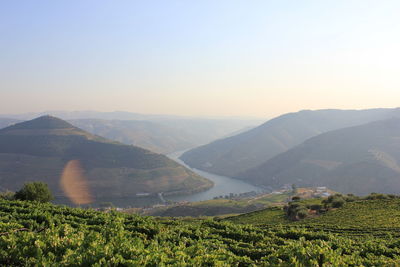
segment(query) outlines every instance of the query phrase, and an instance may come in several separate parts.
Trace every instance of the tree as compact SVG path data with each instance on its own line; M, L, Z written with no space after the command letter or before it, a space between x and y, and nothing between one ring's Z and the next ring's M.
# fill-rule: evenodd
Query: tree
M308 214L308 210L304 203L301 203L297 201L293 201L295 202L290 202L289 205L285 206L286 216L291 220L297 220L306 218Z
M312 210L315 210L316 212L320 212L322 208L322 205L318 204L314 204L310 206L311 211Z
M297 211L297 216L299 219L303 219L307 217L308 216L308 212L307 209L301 209Z
M333 200L332 203L332 207L335 208L339 208L341 207L345 204L345 200L342 198L337 198Z
M293 198L292 196L292 201L300 201L301 198L298 196L294 196Z
M297 185L296 184L292 184L292 194L297 194L298 190L297 189Z
M53 196L47 184L42 182L31 182L29 183L25 183L22 189L21 189L15 193L15 199L21 200L25 200L42 202L42 203L51 201L53 198Z

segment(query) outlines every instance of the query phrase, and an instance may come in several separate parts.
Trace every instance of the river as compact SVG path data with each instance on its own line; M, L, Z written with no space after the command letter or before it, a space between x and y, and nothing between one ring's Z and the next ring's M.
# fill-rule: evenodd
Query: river
M179 202L180 201L188 201L190 202L207 200L212 199L215 197L229 195L230 193L239 194L254 191L258 192L263 190L262 189L240 180L228 177L218 175L192 168L187 165L181 160L178 158L186 151L182 151L171 154L169 154L168 157L183 165L199 175L208 179L214 182L214 186L210 189L202 192L189 195L172 196L168 196L166 199Z

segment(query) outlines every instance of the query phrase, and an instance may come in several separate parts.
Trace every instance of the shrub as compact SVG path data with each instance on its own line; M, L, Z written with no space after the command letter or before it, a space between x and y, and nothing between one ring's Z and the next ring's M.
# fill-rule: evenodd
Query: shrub
M319 204L314 204L309 207L311 208L309 209L314 210L318 212L322 209L322 206Z
M345 201L348 202L352 202L356 201L360 199L359 197L354 195L355 194L347 194L345 197Z
M308 213L307 209L301 209L297 211L297 216L299 219L303 219L307 217Z
M22 189L16 192L15 195L15 199L22 200L35 201L42 202L42 203L51 201L53 198L53 196L51 192L48 187L48 185L42 182L32 182L30 183L25 183Z
M15 193L10 191L7 191L0 193L0 199L9 200L14 200L15 198Z
M370 200L385 199L389 199L391 198L387 195L378 193L371 193L371 194L365 197L365 199Z
M333 200L332 203L332 207L335 208L339 208L341 207L345 204L345 200L342 198L337 198Z
M302 203L298 202L290 202L288 206L285 206L285 210L287 218L291 220L295 220L304 219L308 214L308 210L306 206Z
M298 196L294 196L293 198L292 196L292 201L300 201L301 198Z

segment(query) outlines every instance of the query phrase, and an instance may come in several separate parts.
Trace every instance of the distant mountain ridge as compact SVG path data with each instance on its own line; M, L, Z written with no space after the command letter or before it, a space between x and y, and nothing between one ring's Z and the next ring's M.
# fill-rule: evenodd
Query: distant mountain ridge
M0 129L7 127L16 123L22 122L21 121L21 120L9 118L0 117Z
M239 177L239 175L249 169L254 168L264 163L270 159L300 144L311 137L330 131L394 117L400 117L400 109L370 109L368 110L315 110L317 111L306 110L294 113L289 113L270 120L263 124L246 132L227 138L218 140L206 145L195 148L184 153L181 158L185 163L192 167L217 174L232 177Z
M373 192L398 194L400 190L400 118L394 118L386 120L377 121L366 124L328 132L309 139L303 143L269 160L263 164L239 174L240 177L254 184L277 187L287 184L295 184L301 186L327 186L336 191L346 193L353 193L363 195Z
M48 114L68 121L74 125L91 133L126 144L138 146L159 153L168 154L193 148L230 135L235 132L241 131L246 128L253 127L259 124L262 120L254 119L228 118L202 118L166 115L150 115L119 111L115 112L75 111L70 112L66 111L49 111L47 112L3 115L1 116L13 118L7 121L0 118L0 128L6 127L13 123Z
M44 116L33 120L16 124L0 130L0 183L1 189L15 190L20 188L24 182L35 180L47 182L57 197L65 196L60 184L60 176L67 163L72 160L78 160L83 168L90 190L95 198L116 197L133 197L138 193L185 193L203 190L212 186L211 182L197 175L163 155L154 153L138 147L126 145L90 134L60 119L49 116Z

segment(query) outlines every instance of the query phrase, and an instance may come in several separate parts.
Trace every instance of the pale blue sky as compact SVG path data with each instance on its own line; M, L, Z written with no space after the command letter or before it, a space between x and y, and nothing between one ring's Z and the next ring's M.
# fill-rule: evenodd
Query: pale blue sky
M400 81L399 76L400 48L400 1L337 0L327 1L284 1L213 0L207 1L156 1L48 0L0 1L0 113L14 113L55 109L74 110L90 109L103 111L122 110L145 113L188 115L230 115L266 117L301 109L391 107L400 106Z

